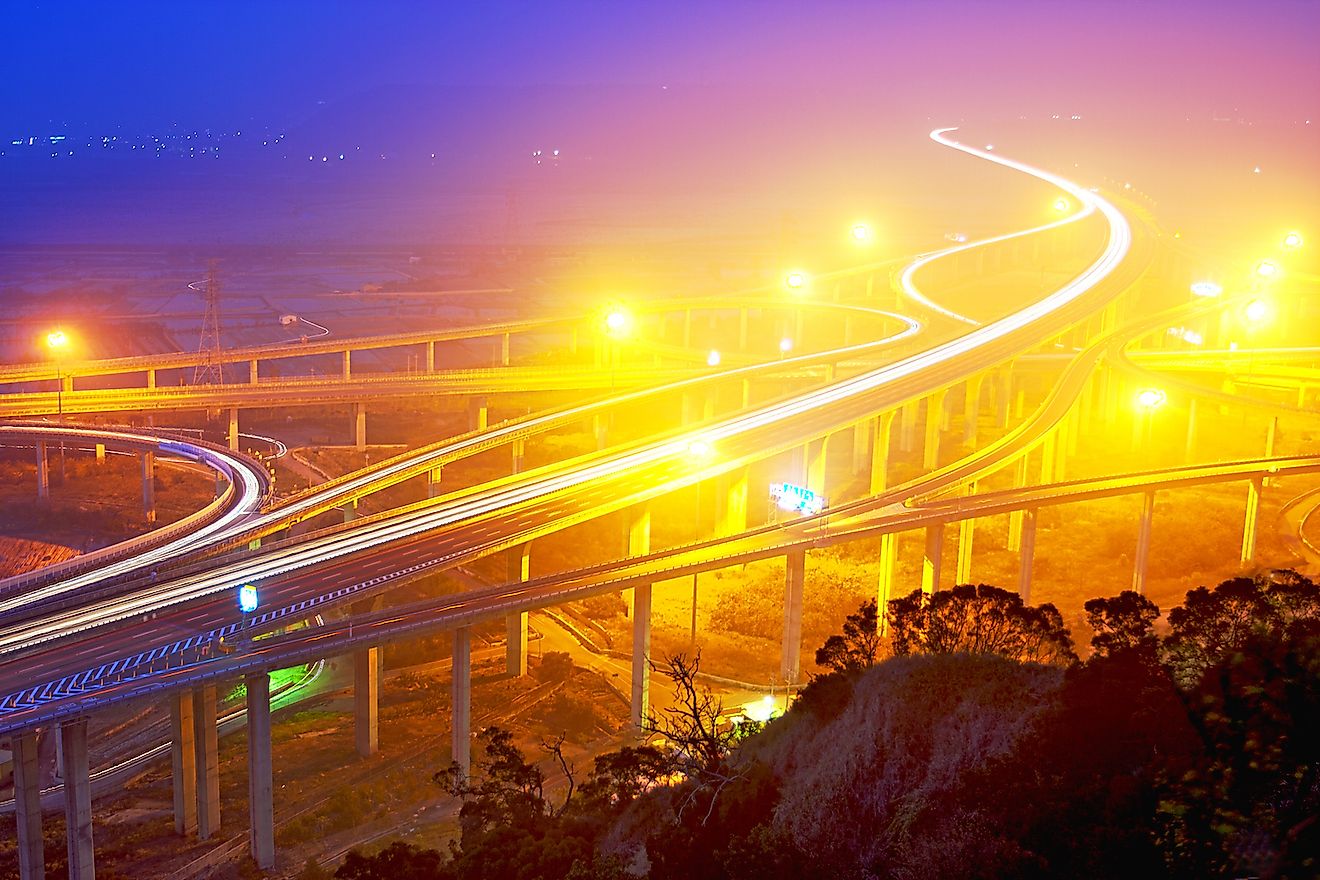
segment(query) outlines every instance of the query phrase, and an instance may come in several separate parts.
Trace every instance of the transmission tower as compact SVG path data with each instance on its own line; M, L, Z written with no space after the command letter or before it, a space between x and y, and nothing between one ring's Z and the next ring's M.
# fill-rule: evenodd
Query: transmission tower
M213 259L208 265L205 295L205 313L202 325L199 349L199 362L194 372L193 385L214 384L223 384L223 374L220 352L219 286L217 279L217 262Z

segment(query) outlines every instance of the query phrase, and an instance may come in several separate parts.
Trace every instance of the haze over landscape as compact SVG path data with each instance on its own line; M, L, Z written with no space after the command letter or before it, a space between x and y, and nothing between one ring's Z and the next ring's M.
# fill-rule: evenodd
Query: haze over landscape
M1320 877L1320 296L1320 4L1309 0L896 0L597 2L62 2L6 7L0 106L0 877L524 880Z

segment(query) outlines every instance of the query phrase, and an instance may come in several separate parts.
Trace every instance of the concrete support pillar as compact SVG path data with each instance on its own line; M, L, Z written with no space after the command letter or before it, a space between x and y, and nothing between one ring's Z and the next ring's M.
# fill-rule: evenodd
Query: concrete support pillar
M155 453L151 449L139 453L138 457L140 464L142 501L144 517L149 522L156 522L156 513L154 498Z
M347 351L342 352L342 377L344 381L349 381L351 378L351 352L346 350Z
M1132 588L1135 592L1144 594L1150 545L1155 499L1155 492L1151 490L1144 493L1143 502L1136 549L1134 560L1134 567Z
M870 419L856 423L853 427L851 448L852 452L852 461L851 470L853 474L859 474L866 470L870 462L870 448L874 429L873 420Z
M634 506L627 511L626 555L630 557L650 554L651 524L651 512L649 504L645 502ZM624 590L624 596L629 615L633 614L634 590Z
M930 395L927 399L927 406L924 439L923 456L923 467L928 470L932 470L938 466L939 456L940 433L943 417L944 403L947 392L942 390Z
M465 776L470 775L471 767L470 734L471 720L471 635L469 627L460 627L453 632L452 669L452 700L451 753L453 761L457 762Z
M353 407L354 429L354 436L355 448L359 451L365 451L367 433L366 408L366 403L354 403Z
M969 446L974 446L977 442L981 391L984 377L979 375L969 379L965 384L964 411L964 443Z
M269 672L261 671L245 675L246 694L250 828L250 852L257 866L263 870L273 868L275 863L274 823L273 818L273 769L271 731L270 682Z
M512 474L518 474L522 472L524 467L526 440L522 438L511 441L511 470Z
M1054 475L1057 467L1056 460L1059 454L1058 439L1059 426L1055 426L1047 434L1041 447L1042 451L1040 469L1040 480L1041 484L1053 482Z
M195 726L192 691L177 691L169 698L171 722L171 754L174 825L176 834L183 835L197 831L197 789Z
M945 527L945 523L936 523L926 527L926 534L925 547L923 555L921 589L928 596L940 588L942 560Z
M1000 429L1006 429L1010 422L1013 393L1012 365L1005 367L1001 375L996 391L997 423Z
M910 401L901 407L900 418L900 451L909 452L915 448L915 438L919 401Z
M745 307L739 310L739 329L738 344L740 353L747 350L749 338L749 309Z
M750 378L745 378L740 381L741 389L741 409L745 410L750 408L752 399L752 384Z
M441 494L442 472L442 467L438 466L430 469L426 473L427 489L427 498L433 498Z
M95 460L98 465L103 465L106 457L106 448L104 443L97 443L95 446Z
M829 441L828 435L817 440L810 441L805 447L807 470L806 487L819 495L825 495L827 469L828 463L827 456Z
M60 723L58 729L64 761L64 801L68 866L68 877L72 880L94 880L95 874L89 764L87 741L87 718L81 718Z
M601 413L595 413L592 418L592 431L595 441L597 451L607 448L609 441L609 418L605 415Z
M425 369L428 374L435 372L435 340L425 343Z
M218 735L216 705L216 686L208 685L193 690L192 699L193 708L197 807L197 829L199 839L206 840L217 834L220 828L220 799L218 765Z
M744 467L725 476L723 515L718 534L725 535L739 534L747 529L749 482L749 468Z
M359 756L370 757L379 751L379 694L381 685L379 647L369 647L354 650L352 656L354 675L354 718L355 746Z
M157 386L157 382L156 371L153 369L149 369L146 374L146 387L149 389L155 389Z
M893 410L877 415L871 424L873 434L871 442L870 489L871 496L878 494L887 488L887 477L892 429L895 414Z
M785 595L784 610L784 634L781 646L781 676L786 683L793 684L799 680L805 567L805 550L793 550L786 555Z
M631 721L634 728L641 730L649 715L649 698L651 651L651 624L652 584L644 584L633 588L633 642L631 668Z
M975 522L975 518L967 518L959 522L959 539L955 578L955 585L971 583L971 574L972 552Z
M1030 603L1037 519L1037 509L1033 507L1023 511L1020 545L1019 593L1024 603Z
M249 362L249 380L250 384L257 384L259 380L259 370L258 366L259 362L255 359L251 359Z
M358 499L353 499L344 502L342 506L343 520L345 524L352 522L357 519L359 515L358 508Z
M474 396L468 400L469 431L485 431L488 427L488 399L484 396Z
M37 733L34 729L13 735L12 740L12 756L15 804L17 824L18 864L20 880L44 880L44 852L40 795L40 770Z
M237 407L229 408L229 413L227 435L227 442L230 449L236 451L239 449L239 411Z
M499 366L510 366L511 334L505 333L500 336L499 345Z
M1254 560L1257 536L1257 527L1261 495L1264 483L1263 477L1252 477L1248 484L1248 491L1244 519L1241 552L1241 564L1245 566L1250 565Z
M527 675L528 661L528 615L526 611L506 613L506 671L509 676L521 677ZM531 546L529 542L505 550L507 565L507 581L513 583L525 582L530 579L530 554Z
M1020 509L1009 513L1007 543L1007 549L1011 551L1017 551L1020 547L1023 513ZM1028 483L1030 459L1030 453L1028 452L1020 456L1015 462L1013 486L1017 488L1025 487Z
M36 470L37 480L38 500L48 500L50 495L49 482L49 472L47 448L45 441L37 440L36 445L37 463Z
M881 536L877 593L877 606L879 617L879 631L882 636L887 630L886 611L888 602L893 598L897 571L897 533L886 533Z

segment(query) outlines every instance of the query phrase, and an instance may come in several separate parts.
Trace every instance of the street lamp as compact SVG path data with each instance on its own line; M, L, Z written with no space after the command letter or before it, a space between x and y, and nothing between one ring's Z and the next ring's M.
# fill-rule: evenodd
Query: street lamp
M1270 307L1267 301L1260 299L1253 299L1244 306L1243 311L1243 316L1250 324L1259 324L1267 320L1270 314Z
M1134 446L1139 447L1144 442L1148 443L1151 438L1154 413L1167 402L1167 395L1162 389L1154 388L1147 388L1139 391L1134 399L1138 412L1138 417L1134 427Z
M717 350L711 350L708 355L706 361L707 365L712 367L719 366L722 360L720 352Z
M57 406L58 420L62 425L64 421L62 406L62 390L63 386L61 353L68 343L68 338L64 331L57 329L47 334L46 341L53 353L57 374ZM65 478L65 465L64 440L61 435L59 453L59 469L61 485Z
M1255 274L1262 279L1271 279L1279 276L1282 271L1278 264L1270 260L1263 260L1255 266Z
M1070 210L1071 206L1071 202L1065 197L1060 196L1054 201L1053 206L1056 211L1060 213L1064 213Z
M780 355L781 361L793 347L793 343L792 339L788 337L783 337L779 344Z
M784 280L784 286L789 290L793 292L800 292L804 291L808 284L808 279L805 273L799 270L793 270L786 273Z
M863 222L859 222L852 225L849 232L851 240L858 245L864 245L871 244L874 239L874 234L872 228L867 224Z
M1300 248L1303 244L1303 237L1299 232L1291 231L1285 235L1283 242L1283 246L1288 249L1295 249Z

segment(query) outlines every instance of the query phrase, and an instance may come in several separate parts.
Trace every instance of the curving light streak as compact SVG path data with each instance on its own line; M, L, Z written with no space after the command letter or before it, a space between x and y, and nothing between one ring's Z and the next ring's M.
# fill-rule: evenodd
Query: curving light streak
M913 281L916 272L932 261L983 246L1043 232L1085 219L1097 210L1096 202L1078 197L1083 209L1061 219L1028 229L961 244L922 256L905 267L898 280L906 296L921 304L926 308L956 321L979 327L981 322L955 312L940 305L922 294ZM1026 170L1027 166L1002 157L952 142L940 135L957 128L945 128L932 131L930 137L940 143L1017 170ZM1081 190L1075 185L1042 171L1037 174L1027 171L1065 189L1076 197Z
M527 481L429 507L289 547L215 571L194 575L116 601L112 607L100 606L74 611L12 629L0 636L0 653L73 633L233 588L237 583L285 575L305 567L477 517L668 458L686 456L690 438L678 437L631 450L571 471L531 477ZM1109 223L1110 233L1104 252L1089 267L1052 294L1023 309L911 357L790 400L701 429L702 437L712 443L877 389L967 355L1025 327L1083 295L1116 269L1131 247L1131 230L1121 213L1105 199L1058 176L1026 164L971 148L942 136L955 128L933 130L930 136L939 143L1052 183L1075 197L1086 211L1100 211ZM474 438L463 442L474 443L489 438Z
M258 510L262 499L262 482L256 471L245 460L219 451L149 434L91 429L77 429L75 433L80 437L92 440L128 441L155 446L163 452L186 455L204 463L209 456L227 465L236 479L239 500L231 509L199 529L127 558L109 563L94 570L28 590L18 595L0 599L0 613L50 598L87 585L167 561L199 541L206 541L247 519ZM42 434L65 436L70 433L68 428L36 426L2 426L0 430L7 433Z

